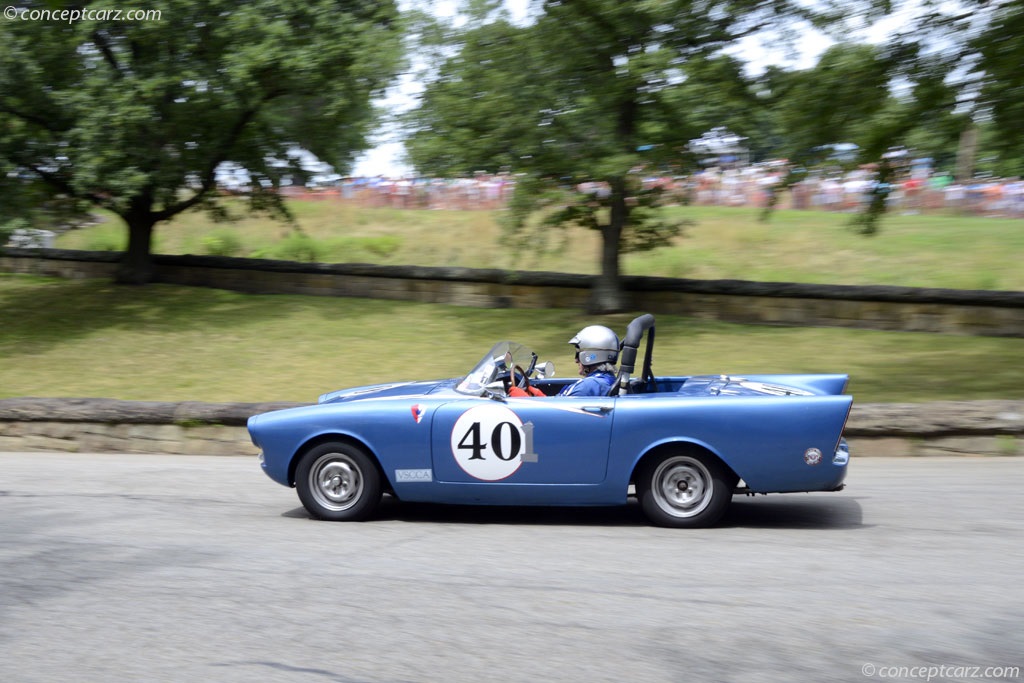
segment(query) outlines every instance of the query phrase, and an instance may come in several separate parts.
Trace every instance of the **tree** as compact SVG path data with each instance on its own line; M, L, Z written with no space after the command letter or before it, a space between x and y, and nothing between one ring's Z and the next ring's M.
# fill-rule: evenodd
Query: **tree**
M302 149L343 170L365 146L365 136L375 117L370 101L389 82L398 65L401 52L397 9L394 0L313 0L285 5L267 0L241 2L226 0L153 0L145 17L115 20L104 7L32 2L22 3L19 16L0 25L0 170L5 171L4 189L14 193L45 186L50 193L112 211L125 221L129 234L128 247L117 277L119 282L144 283L152 280L151 249L154 226L196 206L222 217L228 213L217 190L217 170L229 162L245 169L251 181L250 208L286 215L284 204L273 190L300 165L295 150ZM75 21L62 12L79 12Z
M977 99L972 101L975 124L989 132L990 148L999 161L993 170L1004 175L1024 176L1024 128L1021 124L1024 119L1024 78L1020 66L1024 61L1024 42L1021 37L1024 26L1024 3L1020 0L1004 0L988 3L973 0L968 7L974 20L974 12L989 12L982 31L972 30L970 22L965 30L969 36L968 47L977 57L977 67L963 90L978 92Z
M564 207L550 217L553 222L581 224L600 231L602 238L601 268L590 307L595 311L620 311L626 304L621 288L619 260L623 245L644 246L661 243L676 230L653 213L658 193L640 188L637 169L658 169L680 160L690 139L697 137L731 104L735 113L754 101L736 61L722 57L722 50L768 27L807 16L802 3L785 0L723 0L710 9L707 4L679 0L626 3L615 0L550 0L538 4L534 23L518 27L494 15L494 4L482 0L472 3L465 29L454 33L455 52L446 54L417 109L409 115L409 156L418 169L425 172L468 173L505 166L526 176L517 186L516 215L520 224L528 213L547 207L554 196ZM598 194L574 191L576 187L602 187ZM753 128L754 118L734 116Z
M992 2L977 0L919 0L896 7L887 0L870 0L866 8L905 10L907 18L901 29L879 45L846 42L853 28L850 22L840 22L842 41L827 50L814 67L800 71L769 71L762 80L762 88L771 94L767 101L782 142L777 151L803 169L824 161L835 143L854 143L860 154L850 165L877 164L876 191L866 210L854 217L854 224L866 235L876 234L886 206L885 198L890 182L896 180L897 170L883 160L892 148L906 148L916 155L928 156L949 170L956 164L962 139L976 139L971 130L981 127L993 143L1002 142L1003 160L1019 158L1021 135L1013 111L1019 106L1021 90L1017 65L1024 55L1020 42L1011 40L1024 3L1019 0ZM862 17L852 12L854 24Z
M1024 43L1018 38L1024 28L1024 2L1020 0L918 0L901 4L910 13L903 27L865 58L853 61L845 74L851 84L867 85L856 73L886 81L886 85L869 86L861 92L866 96L876 86L884 106L864 114L863 119L846 130L847 137L861 145L861 162L876 161L889 148L904 147L937 160L949 169L955 166L963 180L968 180L973 168L976 141L992 172L1011 176L1024 171L1024 134L1020 125L1024 111L1024 81L1019 66L1024 58ZM885 207L877 196L870 210L856 221L867 235L877 233L877 222ZM833 79L831 88L827 78L815 78L818 87L832 96L838 83ZM873 6L889 6L891 0L871 0ZM842 104L844 110L857 111L853 101Z

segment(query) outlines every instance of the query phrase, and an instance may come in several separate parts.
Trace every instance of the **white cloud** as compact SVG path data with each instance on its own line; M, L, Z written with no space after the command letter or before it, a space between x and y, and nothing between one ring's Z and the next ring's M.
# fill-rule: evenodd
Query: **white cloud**
M353 170L353 175L366 177L385 176L394 178L404 176L411 173L412 169L403 163L404 145L400 142L386 142L375 147L360 157Z

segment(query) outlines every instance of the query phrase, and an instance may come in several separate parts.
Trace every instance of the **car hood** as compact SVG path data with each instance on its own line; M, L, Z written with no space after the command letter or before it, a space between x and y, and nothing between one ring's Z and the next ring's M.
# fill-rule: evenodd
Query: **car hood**
M323 394L318 399L319 404L344 402L374 398L386 398L406 396L416 396L429 394L440 388L451 388L458 382L460 378L440 380L400 382L370 385L340 390Z

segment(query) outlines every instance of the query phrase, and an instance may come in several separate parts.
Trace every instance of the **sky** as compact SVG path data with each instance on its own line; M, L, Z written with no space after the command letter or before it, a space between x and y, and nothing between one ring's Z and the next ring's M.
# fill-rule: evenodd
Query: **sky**
M412 169L402 162L401 158L404 152L404 146L398 139L398 134L385 129L378 132L373 138L376 145L358 159L353 170L353 176L371 177L380 175L396 178L412 173ZM390 88L386 96L377 103L390 111L400 111L413 106L414 101L413 96L420 88L418 84L406 78L396 86ZM514 22L526 21L529 0L504 0L504 4ZM431 3L436 16L450 18L455 16L457 3L452 0L435 0ZM400 0L399 5L402 9L407 8L413 0Z

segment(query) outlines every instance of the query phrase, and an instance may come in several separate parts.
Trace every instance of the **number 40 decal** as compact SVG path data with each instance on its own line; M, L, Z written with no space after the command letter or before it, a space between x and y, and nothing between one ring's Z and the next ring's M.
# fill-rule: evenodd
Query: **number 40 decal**
M507 407L497 404L476 406L462 414L456 422L451 433L451 449L456 462L466 473L475 478L487 481L496 481L509 477L518 470L522 463L537 458L533 452L533 423L524 424L518 416Z

